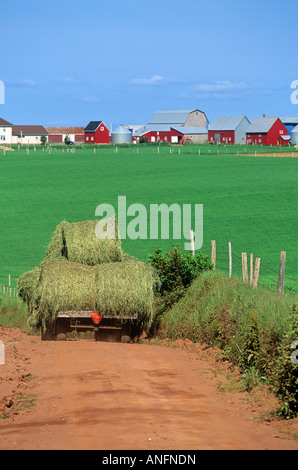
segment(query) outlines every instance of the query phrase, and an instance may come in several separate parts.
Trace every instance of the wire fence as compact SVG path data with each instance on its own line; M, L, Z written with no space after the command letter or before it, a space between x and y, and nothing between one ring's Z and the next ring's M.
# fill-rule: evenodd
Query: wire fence
M212 245L211 248L211 260L215 265L216 270L222 271L230 276L243 278L244 274L243 257L242 258L243 251L231 244L231 251L225 251L217 250L215 241L212 242L215 244L215 260L212 260ZM270 267L261 260L260 265L260 271L258 276L257 285L276 291L279 289L279 285L281 281L281 271ZM17 297L17 281L18 279L9 274L7 277L0 277L0 296L12 297ZM298 280L291 276L288 276L285 270L282 274L282 283L284 292L298 294ZM248 280L251 284L252 282L251 276L254 277L255 260L251 258L252 254L251 253L247 265L248 276Z
M298 280L286 274L285 268L282 270L280 265L278 270L271 267L266 264L260 259L260 271L258 277L258 285L271 290L279 291L281 284L283 292L294 293L298 293ZM220 251L216 250L215 259L215 268L228 274L230 275L244 278L244 268L243 264L242 251L238 249L232 249L231 252L227 251ZM251 275L254 274L254 267L255 260L251 261L251 254L247 267L249 272L248 281L252 282ZM253 266L250 266L251 262L253 262ZM242 256L238 256L240 252Z

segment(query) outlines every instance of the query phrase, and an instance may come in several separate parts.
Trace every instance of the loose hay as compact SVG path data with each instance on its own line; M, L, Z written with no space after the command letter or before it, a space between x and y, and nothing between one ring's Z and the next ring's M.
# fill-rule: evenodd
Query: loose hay
M71 223L64 221L58 225L46 253L46 260L57 260L64 258L70 261L91 266L103 263L122 261L122 252L121 241L118 234L117 224L115 222L115 239L106 238L101 240L97 237L95 232L97 221L87 221L76 223Z

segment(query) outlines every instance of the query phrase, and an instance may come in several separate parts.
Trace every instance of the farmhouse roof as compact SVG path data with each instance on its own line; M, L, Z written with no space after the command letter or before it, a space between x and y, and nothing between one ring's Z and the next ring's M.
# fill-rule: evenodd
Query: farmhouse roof
M184 125L190 113L191 113L195 111L200 111L196 109L187 109L185 110L161 110L154 113L153 114L149 122L149 125L154 124L169 124Z
M150 124L145 127L145 130L150 131L165 132L169 132L171 128L172 127L168 124Z
M84 127L47 127L44 129L46 129L49 135L58 135L77 134L84 134Z
M84 130L86 132L95 132L102 123L104 121L93 121L89 122L89 123Z
M140 137L148 133L149 132L151 132L144 126L140 128L135 131L134 134L135 137Z
M5 120L1 118L0 119L0 126L9 126L7 127L13 126L12 124Z
M279 118L275 117L266 118L255 118L248 128L247 131L248 134L253 133L268 133L277 120Z
M231 131L236 130L238 126L239 126L243 119L247 119L246 116L218 116L209 128L209 130L214 131Z
M12 134L18 136L22 134L23 135L48 135L47 131L43 126L39 125L16 125L12 127Z
M286 116L288 117L281 117L280 120L281 120L283 124L288 125L286 124L298 125L298 117L290 117Z
M207 134L208 132L209 131L205 128L199 127L193 127L177 126L173 126L172 128L177 131L185 135L196 134Z

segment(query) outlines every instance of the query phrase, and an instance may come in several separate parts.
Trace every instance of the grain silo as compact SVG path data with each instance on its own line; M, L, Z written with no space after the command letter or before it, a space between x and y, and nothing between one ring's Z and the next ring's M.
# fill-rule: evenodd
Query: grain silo
M291 144L294 145L298 145L298 125L295 127L294 127L291 133Z
M132 142L132 134L124 125L120 126L111 134L111 142L115 144L131 144Z

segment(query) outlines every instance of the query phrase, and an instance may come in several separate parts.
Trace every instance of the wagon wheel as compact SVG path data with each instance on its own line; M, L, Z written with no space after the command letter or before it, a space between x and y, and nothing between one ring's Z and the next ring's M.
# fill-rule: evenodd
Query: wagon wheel
M56 340L59 341L65 341L66 339L67 326L67 322L64 319L58 318L56 322Z
M41 331L41 340L44 341L54 341L56 338L55 332L52 329L48 328L46 329Z
M121 342L124 343L130 343L131 341L131 325L129 324L125 324L122 326L121 337Z

